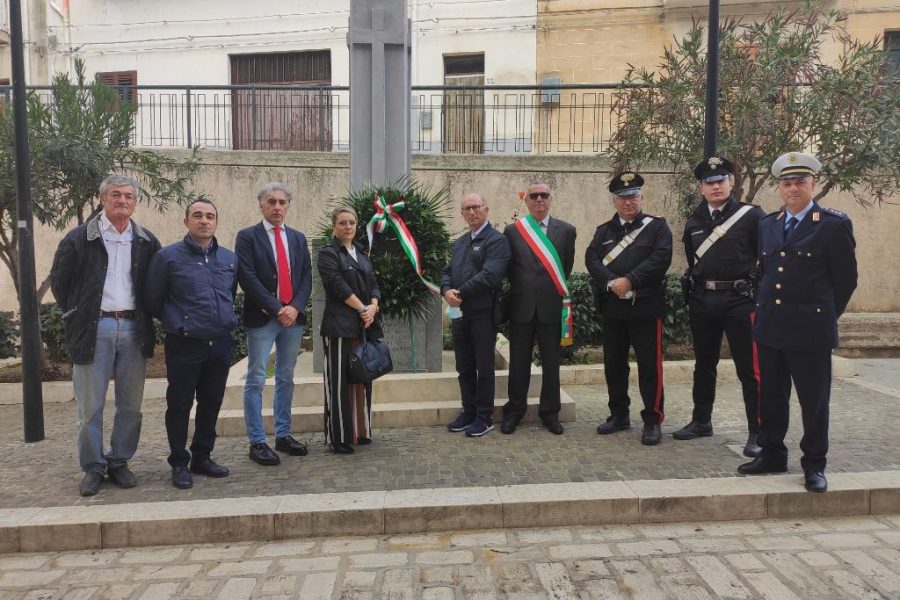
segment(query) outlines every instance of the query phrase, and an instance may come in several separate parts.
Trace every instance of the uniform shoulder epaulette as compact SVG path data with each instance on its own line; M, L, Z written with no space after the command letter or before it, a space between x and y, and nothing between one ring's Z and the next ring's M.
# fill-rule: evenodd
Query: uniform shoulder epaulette
M845 213L830 207L820 207L822 211L831 215L841 218L846 219L850 217Z
M644 212L645 216L648 216L654 219L665 220L665 217L658 215L653 215L645 213Z
M742 200L738 202L741 205L745 205L761 208L760 206L751 202L747 202Z

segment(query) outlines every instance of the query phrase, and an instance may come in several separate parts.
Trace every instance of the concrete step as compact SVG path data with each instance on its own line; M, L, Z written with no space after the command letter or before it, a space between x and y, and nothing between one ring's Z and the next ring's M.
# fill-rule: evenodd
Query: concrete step
M846 357L895 357L900 356L900 313L846 313L839 319L839 346L836 350L837 354Z
M384 428L424 427L445 425L454 419L460 411L460 401L458 397L453 400L442 400L392 401L379 402L376 394L372 409L373 428ZM324 431L324 405L304 406L292 407L292 432L303 433ZM216 433L220 436L242 436L246 434L243 409L225 409L220 411ZM574 422L576 418L575 401L565 391L561 391L561 399L560 422ZM539 421L538 412L539 398L528 398L528 410L522 422L535 422ZM274 421L272 408L264 408L262 412L265 430L269 434L274 434ZM502 420L502 406L504 402L498 402L494 409L494 419L497 424ZM193 426L193 413L190 424Z
M460 394L456 372L438 372L436 373L398 373L385 375L374 382L373 393L375 398L390 398L393 403L418 402L424 398L434 401L459 402ZM318 406L323 403L323 379L321 375L310 377L298 377L294 379L294 406L309 407ZM226 409L239 410L243 408L243 380L230 380L227 386L222 408ZM496 385L495 398L505 403L507 398L508 370L496 371ZM535 367L532 371L530 387L531 392L539 392L541 384L541 370ZM274 379L267 379L264 393L265 403L270 403L274 388Z

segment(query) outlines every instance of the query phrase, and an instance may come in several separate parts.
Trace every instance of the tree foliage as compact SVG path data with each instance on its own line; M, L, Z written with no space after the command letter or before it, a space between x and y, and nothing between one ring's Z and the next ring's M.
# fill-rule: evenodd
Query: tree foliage
M866 43L851 37L844 27L845 15L811 2L796 10L780 9L761 20L745 23L738 19L725 19L720 28L720 48L718 122L718 152L735 163L735 197L751 202L767 181L771 162L785 151L802 150L814 152L823 163L817 200L835 189L848 192L862 205L876 204L896 193L900 179L900 128L898 122L900 87L877 38ZM614 109L621 124L611 144L611 153L618 168L639 168L642 163L666 165L677 174L674 188L682 209L687 210L696 187L691 170L703 155L707 58L705 29L695 22L689 32L665 51L657 70L631 67L616 98ZM837 58L826 59L824 49L827 41L833 40Z
M130 147L137 109L135 104L121 98L117 90L97 81L86 82L84 61L76 60L74 81L65 73L54 77L49 93L28 92L27 101L27 121L31 160L30 169L34 217L42 224L62 231L74 221L79 225L100 212L98 189L102 180L111 173L122 173L136 178L141 184L140 201L162 212L173 202L184 203L195 196L187 187L200 164L198 146L185 161ZM18 275L15 160L12 110L0 109L0 247L0 259L7 266L18 290Z

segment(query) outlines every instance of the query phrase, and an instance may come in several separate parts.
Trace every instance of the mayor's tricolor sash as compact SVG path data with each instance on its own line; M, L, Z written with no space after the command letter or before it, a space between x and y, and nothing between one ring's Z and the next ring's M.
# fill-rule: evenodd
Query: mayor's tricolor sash
M561 338L560 345L565 346L572 345L574 331L572 302L563 267L557 251L545 233L541 230L540 224L529 214L515 222L516 228L534 254L540 260L554 284L558 293L562 297L563 301L561 320Z

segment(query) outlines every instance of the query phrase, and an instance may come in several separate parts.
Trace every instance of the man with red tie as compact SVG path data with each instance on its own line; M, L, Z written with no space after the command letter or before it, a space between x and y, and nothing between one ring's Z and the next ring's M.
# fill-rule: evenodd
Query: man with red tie
M247 329L248 367L244 389L244 415L250 447L249 458L261 465L276 465L280 463L280 456L267 445L262 416L262 396L270 354L274 344L276 353L273 410L275 421L275 450L294 456L307 455L307 446L293 438L291 431L291 411L294 387L293 378L306 318L305 313L312 286L310 257L305 236L299 231L285 227L284 222L293 196L282 183L271 182L264 185L258 193L258 201L263 220L256 225L239 231L235 245L238 258L238 278L245 295L242 318Z

